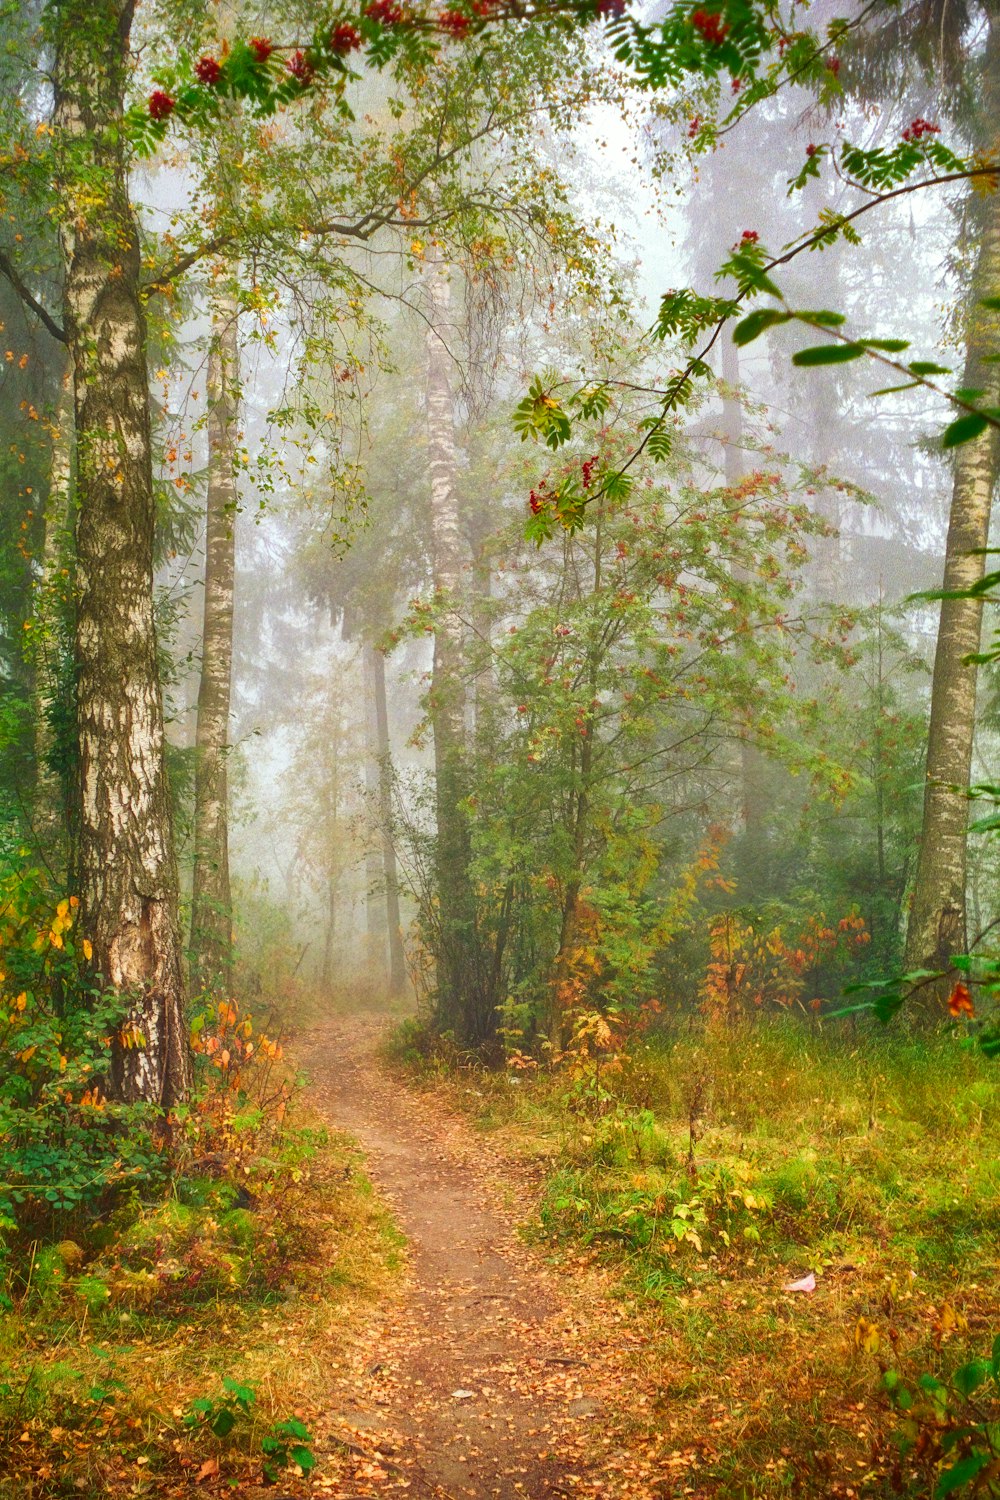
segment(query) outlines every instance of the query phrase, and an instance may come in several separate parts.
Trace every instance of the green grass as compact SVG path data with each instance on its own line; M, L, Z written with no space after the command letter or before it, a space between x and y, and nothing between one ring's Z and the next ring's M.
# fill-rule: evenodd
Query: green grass
M930 1495L943 1462L931 1422L920 1455L897 1446L900 1423L883 1390L883 1368L945 1375L973 1354L987 1354L1000 1324L1000 1068L951 1037L922 1038L880 1029L817 1031L788 1019L762 1020L739 1031L655 1037L640 1043L619 1067L605 1059L599 1079L545 1072L452 1074L442 1086L509 1150L534 1160L545 1174L539 1207L526 1232L573 1256L583 1252L617 1271L618 1292L643 1338L635 1374L651 1395L628 1436L663 1451L664 1495L745 1496ZM818 1280L814 1295L786 1293L784 1284L811 1271Z
M392 1293L402 1278L402 1239L361 1168L360 1155L347 1138L312 1128L308 1157L296 1156L296 1176L248 1177L256 1191L248 1207L234 1207L229 1185L214 1179L180 1180L177 1197L116 1214L116 1222L81 1246L38 1248L30 1274L10 1286L9 1309L0 1318L0 1498L30 1500L66 1495L159 1497L187 1491L206 1459L218 1461L220 1480L243 1495L257 1494L262 1475L261 1441L294 1415L312 1428L327 1406L330 1385L373 1306ZM255 1392L230 1433L220 1437L191 1421L192 1403L226 1401L226 1379ZM289 1472L281 1476L282 1494L306 1493L306 1483Z

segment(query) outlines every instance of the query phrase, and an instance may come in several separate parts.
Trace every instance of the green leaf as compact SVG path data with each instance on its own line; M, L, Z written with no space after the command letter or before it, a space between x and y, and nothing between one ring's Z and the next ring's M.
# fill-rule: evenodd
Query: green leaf
M925 376L951 373L950 369L933 362L923 361L913 361L906 366L914 375Z
M883 388L877 390L869 393L870 398L874 398L915 388L919 386L920 381L912 381L901 384Z
M843 325L846 321L846 315L835 311L822 309L818 310L799 311L795 316L801 321L825 327L837 327Z
M889 352L901 352L910 347L910 341L896 338L869 338L860 341L865 348Z
M242 1406L251 1406L256 1400L256 1392L254 1387L240 1383L230 1377L224 1377L223 1386L225 1390L234 1396Z
M1000 311L1000 297L989 297L980 300L980 305L988 310Z
M843 363L862 357L865 351L859 343L834 343L826 345L815 346L798 351L793 357L792 364L801 367L822 366Z
M302 1441L308 1441L310 1436L308 1428L299 1419L291 1418L276 1424L276 1430L284 1434L298 1439Z
M211 1430L216 1437L225 1438L233 1429L236 1424L236 1417L232 1410L226 1406L219 1410L211 1424Z
M971 1482L992 1460L987 1452L973 1452L962 1459L956 1464L941 1474L934 1492L935 1500L952 1494Z
M976 413L969 413L951 423L946 429L942 437L942 448L949 449L962 445L973 440L984 432L989 425L987 418Z
M967 1363L955 1371L953 1378L953 1383L960 1394L966 1397L971 1396L977 1388L983 1384L990 1374L990 1363L984 1359L977 1359Z
M791 314L776 309L762 308L752 312L741 320L734 329L732 336L734 344L740 347L750 344L769 328L791 321Z

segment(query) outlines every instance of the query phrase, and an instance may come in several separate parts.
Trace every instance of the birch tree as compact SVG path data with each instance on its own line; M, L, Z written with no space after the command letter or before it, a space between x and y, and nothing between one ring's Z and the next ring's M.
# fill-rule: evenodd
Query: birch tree
M81 796L79 854L83 919L97 974L128 1001L128 1017L115 1038L112 1079L120 1098L170 1105L184 1097L191 1078L182 1006L182 970L171 806L164 759L164 721L153 611L154 511L146 317L140 290L141 251L138 222L130 199L123 118L135 0L67 0L49 13L54 45L54 124L65 273L63 302L65 335L73 365L78 478L76 665Z
M969 659L980 650L983 601L967 594L984 576L991 510L1000 459L997 429L991 427L956 450L943 579L943 590L933 670L922 831L906 944L906 968L949 969L953 955L965 952L968 944L966 897L969 787L976 719L977 666ZM1000 283L1000 196L995 191L978 201L972 214L978 230L978 244L969 292L963 386L984 391L986 405L997 405L1000 398L996 359L1000 351L1000 321L996 312L983 307L983 299L996 296ZM984 5L987 27L976 136L991 138L1000 105L1000 6ZM923 993L929 1001L937 991L928 986ZM946 998L947 984L938 998Z
M214 298L213 333L208 356L208 437L209 453L206 516L204 596L201 667L197 713L195 780L192 946L197 979L202 985L227 982L232 965L232 907L228 838L228 755L232 674L235 573L235 528L238 497L235 471L237 410L239 383L238 300L226 270L227 285Z

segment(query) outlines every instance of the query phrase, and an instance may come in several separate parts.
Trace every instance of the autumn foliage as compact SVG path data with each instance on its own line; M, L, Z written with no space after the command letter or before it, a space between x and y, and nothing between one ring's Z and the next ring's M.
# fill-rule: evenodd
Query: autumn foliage
M787 1009L793 1007L819 1012L824 999L810 991L820 973L841 968L871 941L863 918L854 910L831 925L822 914L812 917L790 934L782 924L770 928L730 912L713 919L710 929L710 958L702 990L704 1010L711 1020L729 1023L768 1008Z

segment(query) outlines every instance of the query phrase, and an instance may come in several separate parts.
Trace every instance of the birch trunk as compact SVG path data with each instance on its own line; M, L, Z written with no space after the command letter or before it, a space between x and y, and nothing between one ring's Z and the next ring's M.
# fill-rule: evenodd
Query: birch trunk
M979 598L942 599L933 671L922 831L906 943L906 968L947 969L953 956L965 952L968 945L966 906L968 799L975 725L977 668L965 660L980 649L983 604ZM957 448L943 580L944 591L966 590L983 578L986 558L976 551L988 545L990 513L1000 458L996 432L991 428L977 439ZM981 307L980 298L995 296L1000 288L1000 195L994 193L983 201L980 244L971 287L963 386L985 389L984 404L998 404L998 366L987 361L1000 351L997 314ZM1000 17L992 15L985 57L987 115L993 119L1000 100ZM947 982L922 990L926 1008L939 1011L950 987Z
M430 706L434 740L437 842L436 873L440 935L437 983L439 1021L467 1045L477 1045L495 1034L495 1016L480 1014L475 971L475 907L469 878L470 836L463 804L466 795L465 740L466 705L463 628L458 610L463 585L464 559L458 501L455 414L451 375L451 357L445 341L451 302L448 267L436 262L430 269L430 311L427 342L427 422L434 588L437 607Z
M138 224L129 199L122 119L134 0L64 0L52 10L55 46L55 133L60 154L59 189L65 212L61 227L65 263L64 318L73 365L79 502L76 544L78 593L76 640L81 809L79 851L83 931L93 944L93 965L105 983L126 998L129 1016L113 1043L112 1087L118 1098L171 1105L186 1095L191 1077L182 1005L182 975L171 808L164 756L164 726L153 609L154 512L145 318L139 291L140 249Z
M232 963L232 907L228 844L228 767L232 669L235 566L235 527L238 496L235 471L236 429L239 382L238 308L234 292L228 292L217 299L208 366L208 433L209 449L202 655L196 734L192 948L198 984L229 986Z

